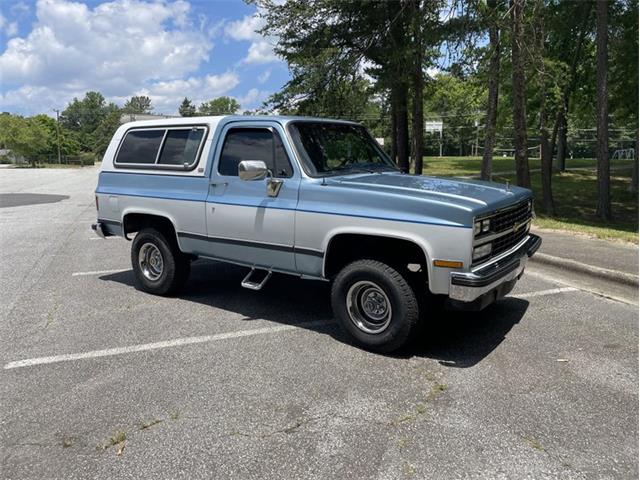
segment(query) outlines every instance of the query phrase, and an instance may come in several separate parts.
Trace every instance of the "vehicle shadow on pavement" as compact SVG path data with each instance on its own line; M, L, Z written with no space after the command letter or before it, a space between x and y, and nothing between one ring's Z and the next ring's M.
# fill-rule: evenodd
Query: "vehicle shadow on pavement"
M275 273L262 290L253 291L242 288L239 284L249 270L244 267L204 260L193 262L190 278L182 292L176 297L242 315L242 321L266 320L286 325L294 325L328 335L343 343L351 344L349 337L343 333L334 320L330 304L330 283L317 281L304 281L292 276ZM436 360L446 366L464 368L475 365L495 349L504 339L514 325L518 323L528 308L528 301L508 297L480 312L452 312L436 307L426 313L425 326L414 341L393 356L400 358L419 356ZM133 287L133 271L125 271L101 276L101 280L114 282Z
M482 360L501 344L514 326L518 324L527 311L529 304L527 300L507 297L479 312L464 312L439 310L431 317L428 313L423 331L407 349L406 354L413 356L423 356L436 360L442 365L450 367L463 368L472 367Z

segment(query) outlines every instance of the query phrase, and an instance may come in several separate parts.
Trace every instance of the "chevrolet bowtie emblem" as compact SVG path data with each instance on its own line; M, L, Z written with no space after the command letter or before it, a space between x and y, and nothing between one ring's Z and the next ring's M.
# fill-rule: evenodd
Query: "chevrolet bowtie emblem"
M513 229L513 233L516 233L519 229L520 227L521 226L516 223L513 226L512 231Z

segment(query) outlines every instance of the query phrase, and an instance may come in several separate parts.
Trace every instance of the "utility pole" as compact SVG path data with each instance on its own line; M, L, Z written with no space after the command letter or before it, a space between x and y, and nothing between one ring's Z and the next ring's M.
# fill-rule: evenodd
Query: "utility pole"
M57 143L58 164L61 164L61 149L60 138L59 117L59 109L53 109L56 113L56 123Z

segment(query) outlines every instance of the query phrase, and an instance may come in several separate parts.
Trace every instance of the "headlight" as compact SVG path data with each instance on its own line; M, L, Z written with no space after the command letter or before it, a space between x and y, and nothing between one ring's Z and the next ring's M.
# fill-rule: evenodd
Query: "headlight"
M481 258L488 256L491 253L492 247L491 243L488 243L474 248L472 257L474 261Z
M474 236L478 236L481 233L485 233L489 231L490 229L490 219L484 219L486 220L481 220L474 223Z

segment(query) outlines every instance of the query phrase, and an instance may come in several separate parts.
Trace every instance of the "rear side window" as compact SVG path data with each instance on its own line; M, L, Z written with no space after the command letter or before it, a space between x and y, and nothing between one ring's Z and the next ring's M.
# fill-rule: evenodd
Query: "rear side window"
M292 177L292 167L278 133L266 128L237 128L228 130L221 154L218 170L221 175L230 176L238 176L238 164L244 160L262 160L275 177Z
M115 159L115 165L124 168L147 168L188 170L195 168L207 129L203 126L196 126L192 127L159 128L151 129L135 129L127 132L121 144Z
M205 130L194 128L186 130L169 130L166 137L158 162L159 164L174 165L191 165L195 162L201 141Z
M134 130L127 133L116 158L116 163L123 164L155 164L157 153L164 136L165 130Z

